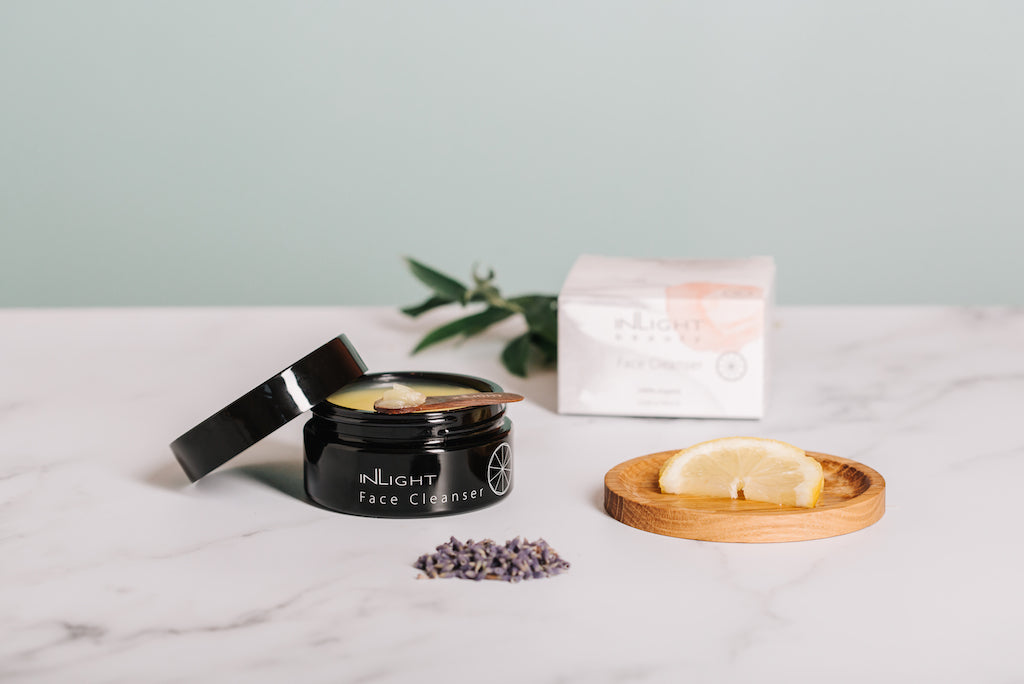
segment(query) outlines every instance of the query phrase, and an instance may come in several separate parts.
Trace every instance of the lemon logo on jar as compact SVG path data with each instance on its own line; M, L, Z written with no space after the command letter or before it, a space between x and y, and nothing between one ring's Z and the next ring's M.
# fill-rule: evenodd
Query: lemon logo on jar
M489 459L487 476L490 489L495 495L502 496L507 492L511 483L511 446L507 443L501 443L494 451Z

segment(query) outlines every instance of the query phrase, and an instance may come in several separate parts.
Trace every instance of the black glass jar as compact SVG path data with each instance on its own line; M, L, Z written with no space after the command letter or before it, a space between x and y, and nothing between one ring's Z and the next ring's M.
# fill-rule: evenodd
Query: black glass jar
M512 425L503 404L459 409L390 415L355 409L324 401L314 406L304 429L306 493L313 502L331 510L363 516L404 518L456 514L491 505L505 498L512 488ZM459 374L423 372L370 373L363 378L377 383L410 385L439 383L460 386L483 392L500 392L502 387L485 379Z

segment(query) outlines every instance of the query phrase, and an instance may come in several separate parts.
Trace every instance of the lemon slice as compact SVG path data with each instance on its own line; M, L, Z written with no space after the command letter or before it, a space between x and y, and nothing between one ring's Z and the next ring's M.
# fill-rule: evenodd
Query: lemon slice
M815 506L822 491L824 479L821 465L801 449L781 441L749 437L730 437L703 442L677 452L666 461L659 472L659 485L663 493L718 497L739 498L740 491L747 500L810 508Z

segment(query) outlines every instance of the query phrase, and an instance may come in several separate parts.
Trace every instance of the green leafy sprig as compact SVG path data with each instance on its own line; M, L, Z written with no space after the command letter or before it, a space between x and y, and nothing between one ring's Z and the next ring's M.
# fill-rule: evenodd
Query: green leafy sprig
M457 280L408 257L406 261L412 274L433 292L423 303L400 309L407 315L415 317L439 307L455 304L465 307L479 302L485 306L479 311L459 318L429 331L412 350L414 354L443 341L459 337L465 339L481 333L491 326L515 315L523 315L528 330L508 342L501 354L501 361L507 370L517 376L525 377L532 358L536 357L545 365L553 364L557 358L557 296L534 294L505 298L495 284L493 269L480 276L474 267L472 275L473 283L471 288Z

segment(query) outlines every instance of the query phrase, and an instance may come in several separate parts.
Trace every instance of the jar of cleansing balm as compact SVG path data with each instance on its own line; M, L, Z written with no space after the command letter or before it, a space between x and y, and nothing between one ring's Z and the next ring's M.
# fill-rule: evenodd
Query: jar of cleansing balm
M512 424L505 414L505 404L397 414L375 413L372 403L395 384L401 384L428 396L502 391L498 384L473 376L431 372L369 373L314 406L304 429L306 493L313 502L332 510L364 516L405 518L460 513L495 504L509 494L512 484Z
M502 391L495 383L469 375L412 372L365 374L366 366L348 339L341 334L270 378L174 440L170 448L190 480L197 481L297 417L313 410L304 430L305 458L304 475L307 498L327 509L352 514L381 517L417 517L467 512L498 502L508 495L512 484L511 422L505 415L505 404L391 415L373 412L373 401L398 382L428 395Z

